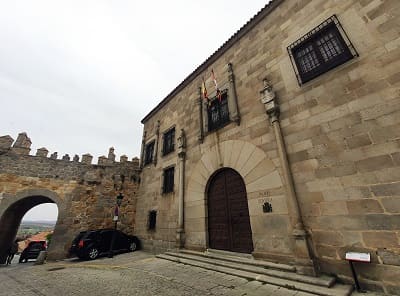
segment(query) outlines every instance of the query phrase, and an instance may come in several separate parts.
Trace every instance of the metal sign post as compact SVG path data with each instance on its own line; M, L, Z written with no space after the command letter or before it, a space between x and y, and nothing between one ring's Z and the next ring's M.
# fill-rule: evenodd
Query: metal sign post
M366 293L366 291L362 289L361 289L357 276L353 263L354 262L361 262L370 263L370 253L363 253L351 252L347 252L346 255L345 259L349 261L350 266L355 284L357 291L361 293Z

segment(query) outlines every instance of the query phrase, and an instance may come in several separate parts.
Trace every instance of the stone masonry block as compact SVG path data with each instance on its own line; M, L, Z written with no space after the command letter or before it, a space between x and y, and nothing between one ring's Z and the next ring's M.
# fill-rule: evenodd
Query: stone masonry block
M399 195L400 189L400 182L395 182L393 183L383 184L371 186L371 191L373 192L375 196L392 196Z
M347 138L346 139L347 144L350 149L372 144L372 142L368 134L364 134L362 135L358 135L353 137Z
M396 232L387 232L377 231L374 231L370 232L363 232L362 234L364 242L367 247L382 248L398 248L399 246L399 241Z
M347 201L347 208L350 215L356 214L356 215L360 214L377 213L383 213L383 211L382 207L378 201L377 200L369 199L360 199L358 200L353 200Z
M382 198L381 201L386 212L391 213L400 213L400 194L399 192L399 196Z
M85 164L91 164L93 157L92 155L88 154L84 154L83 156L82 154L82 158L81 162Z
M359 172L366 172L378 170L385 168L391 167L395 166L390 156L388 155L380 155L382 156L378 156L372 157L358 161L356 163L357 168Z
M400 214L389 215L387 214L370 214L365 216L368 227L368 229L373 230L399 230L400 228Z
M342 246L344 242L343 240L343 236L340 232L336 231L313 231L312 236L313 240L315 244L324 244L334 246Z

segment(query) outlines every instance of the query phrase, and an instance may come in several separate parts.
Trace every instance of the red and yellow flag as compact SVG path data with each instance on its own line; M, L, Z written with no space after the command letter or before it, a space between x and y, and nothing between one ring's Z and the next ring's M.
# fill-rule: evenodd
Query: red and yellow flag
M216 95L219 101L221 101L222 97L221 92L218 87L218 85L213 69L211 71L211 77L214 83L216 91Z

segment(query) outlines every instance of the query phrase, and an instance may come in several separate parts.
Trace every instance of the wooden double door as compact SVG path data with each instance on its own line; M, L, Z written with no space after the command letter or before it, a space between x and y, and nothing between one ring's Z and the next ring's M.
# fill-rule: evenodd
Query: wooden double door
M223 169L215 174L210 181L208 188L208 222L209 248L244 253L250 253L254 250L253 245L246 190L244 182L242 178L237 172L232 169Z

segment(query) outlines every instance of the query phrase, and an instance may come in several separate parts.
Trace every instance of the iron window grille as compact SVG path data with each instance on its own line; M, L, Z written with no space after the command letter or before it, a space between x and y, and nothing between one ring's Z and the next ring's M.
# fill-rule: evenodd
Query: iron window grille
M333 15L315 28L287 47L287 48L299 85L303 84L336 67L354 58L358 54L339 21L336 15Z
M211 100L208 107L208 130L211 131L218 129L226 125L229 121L229 115L227 95L227 90L225 90L221 92L221 98L219 99L216 97Z
M155 230L156 226L157 211L153 210L151 210L150 212L149 210L148 219L148 230Z
M149 143L145 146L145 154L144 165L146 165L152 163L153 160L154 150L155 141L153 141Z
M166 155L174 151L175 147L175 128L172 128L163 134L163 149L162 151L163 155Z
M162 191L165 195L165 193L169 193L174 191L174 167L170 167L170 168L165 169L163 173L163 186Z

